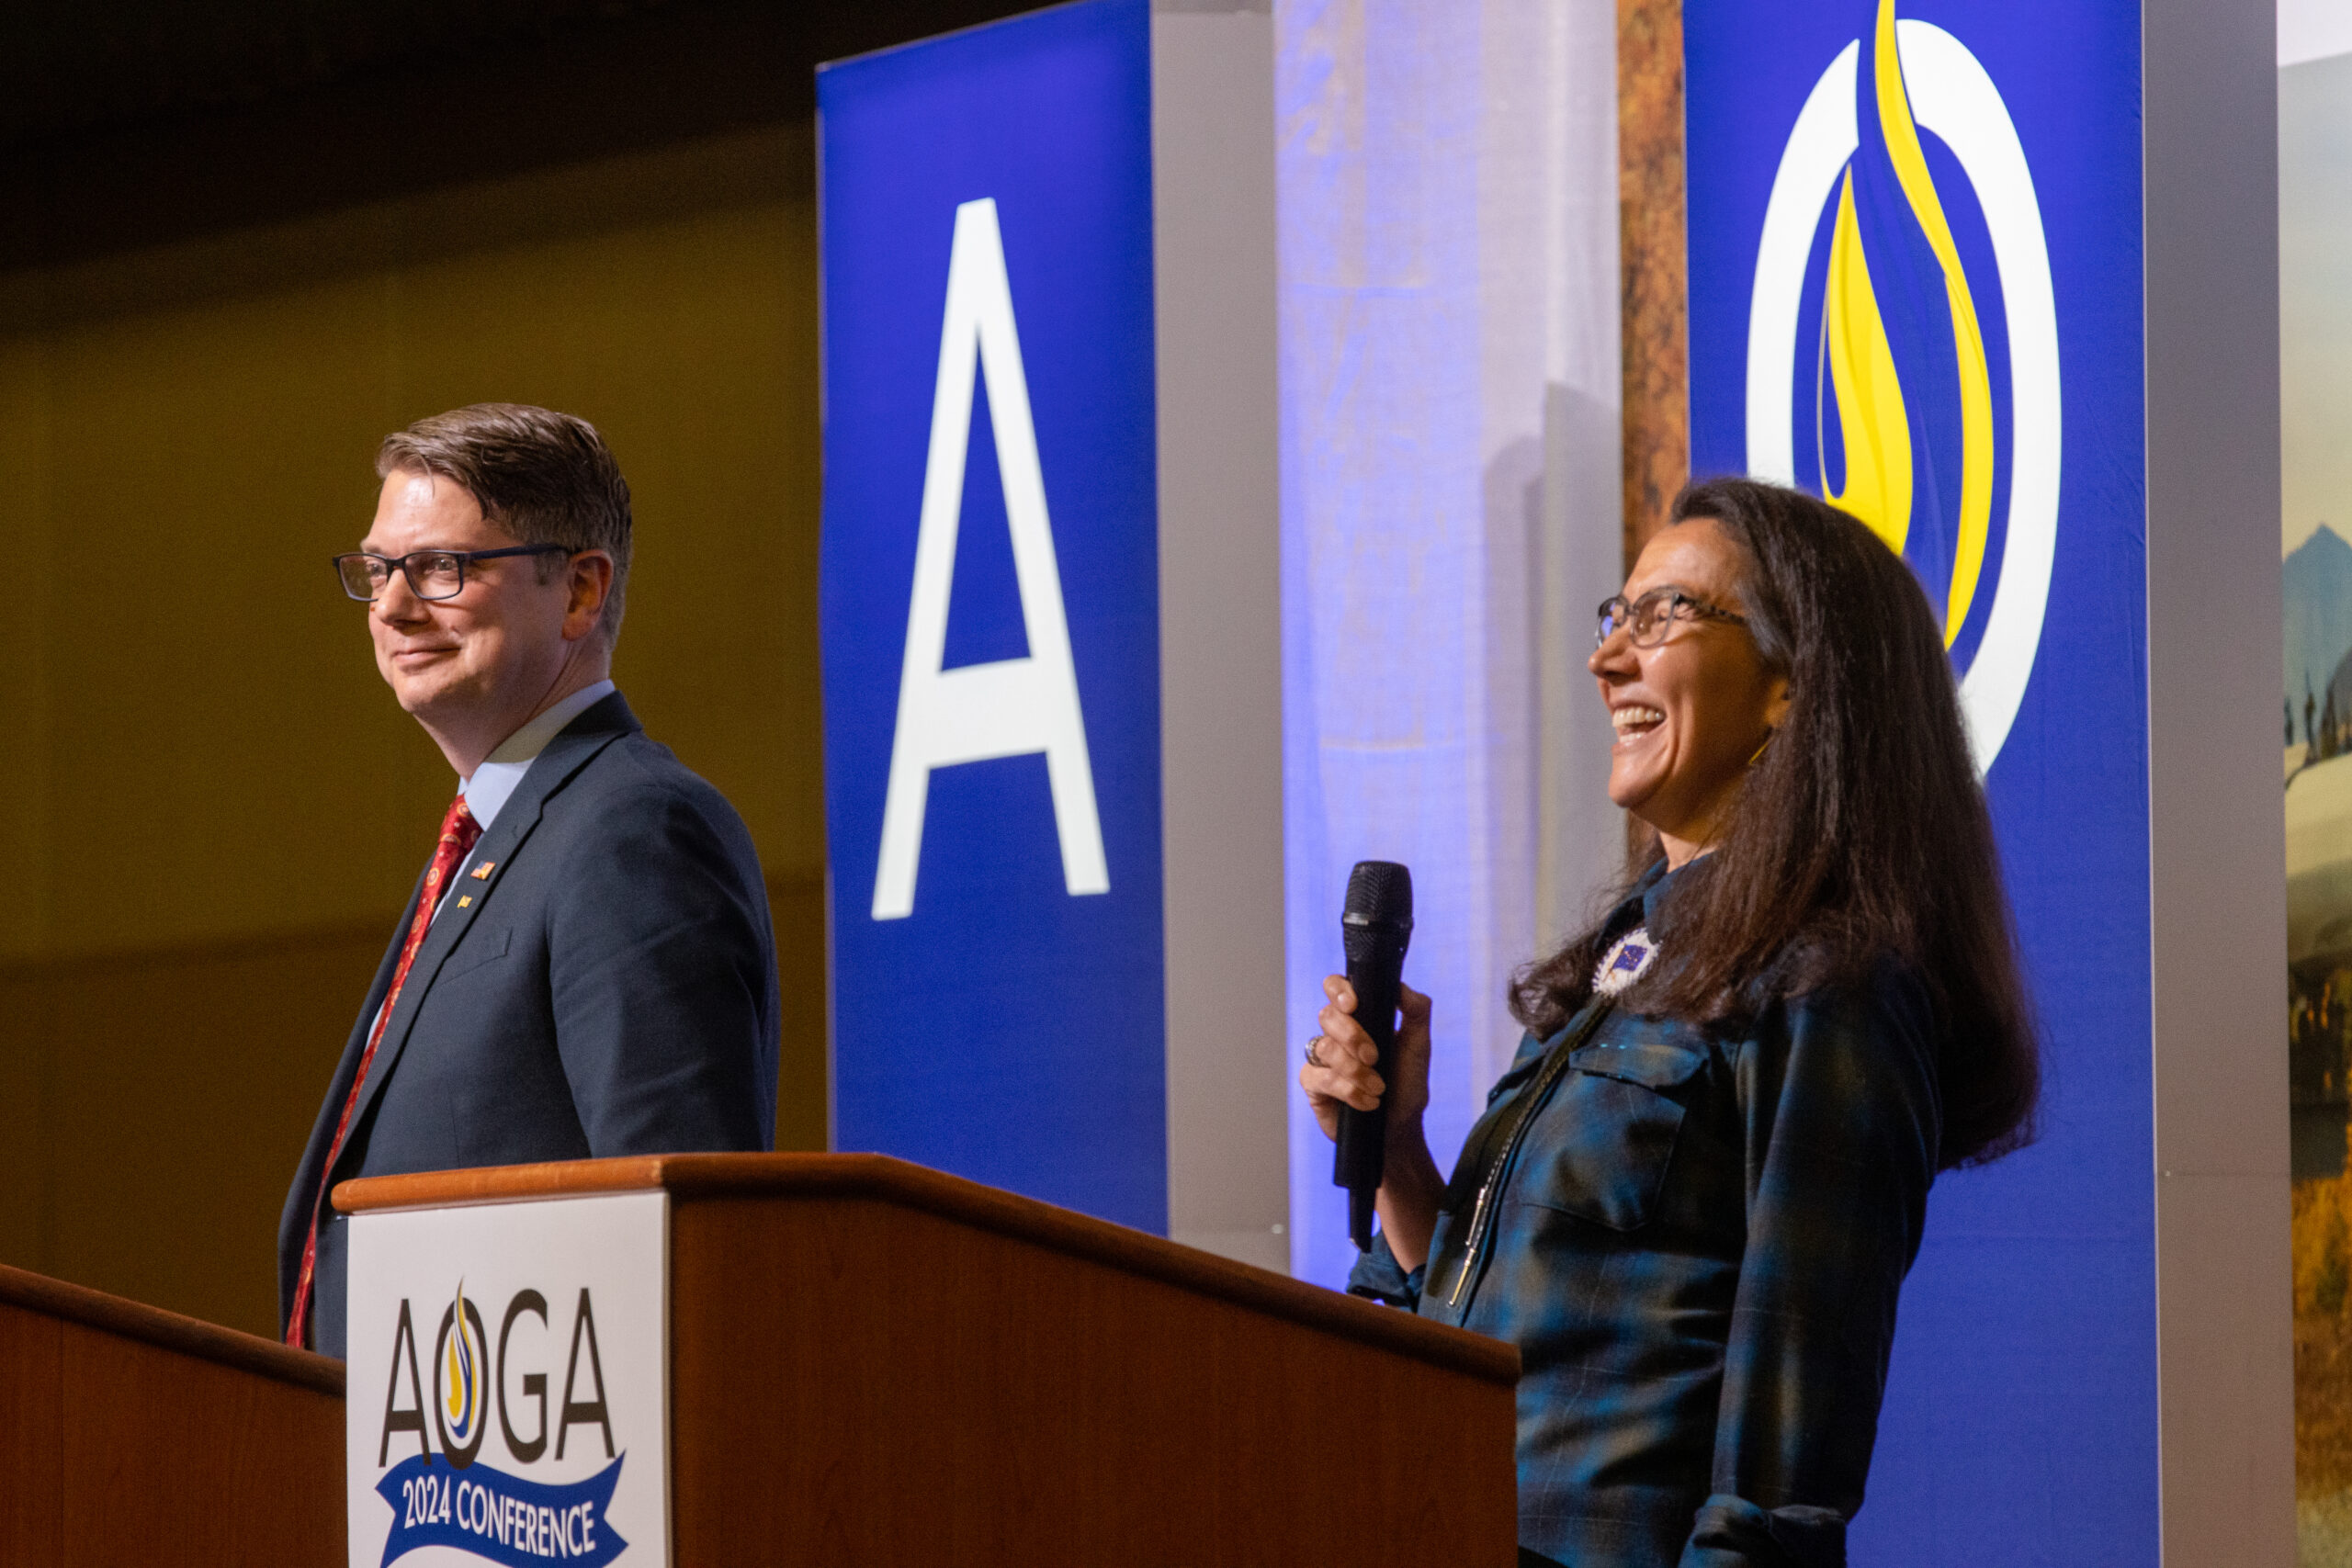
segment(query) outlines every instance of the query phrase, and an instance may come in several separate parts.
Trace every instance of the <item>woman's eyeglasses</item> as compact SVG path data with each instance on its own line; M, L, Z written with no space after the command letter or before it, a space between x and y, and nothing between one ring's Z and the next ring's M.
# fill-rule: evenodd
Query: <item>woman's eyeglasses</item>
M1633 647L1648 648L1662 643L1673 620L1721 620L1746 625L1745 615L1707 604L1677 589L1657 589L1630 603L1623 595L1613 596L1599 606L1596 646L1603 644L1621 628L1628 630Z

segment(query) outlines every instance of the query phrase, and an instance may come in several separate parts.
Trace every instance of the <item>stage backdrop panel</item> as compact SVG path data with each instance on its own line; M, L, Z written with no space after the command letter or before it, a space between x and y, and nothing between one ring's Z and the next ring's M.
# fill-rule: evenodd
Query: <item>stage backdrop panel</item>
M1434 1000L1429 1138L1446 1169L1519 1041L1503 996L1509 973L1583 925L1589 900L1623 863L1623 818L1605 796L1611 729L1585 666L1597 604L1623 582L1614 6L1610 0L1499 0L1476 6L1356 7L1340 0L1303 0L1276 8L1281 230L1283 649L1290 1039L1313 1034L1322 976L1341 966L1338 915L1351 865L1364 857L1405 861L1414 872L1417 923L1404 976ZM1343 1196L1330 1185L1331 1147L1297 1089L1292 1089L1293 1265L1299 1277L1339 1286L1354 1260Z
M2267 14L2260 6L1948 0L1690 0L1685 10L1693 473L1750 473L1820 492L1857 513L1906 557L1943 617L2045 1032L2048 1069L2041 1142L1995 1167L1940 1179L1904 1305L1870 1496L1852 1540L1856 1560L1944 1564L2284 1561L2283 1450L2283 1335L2245 1307L2283 1284L2284 1123L2270 1111L2278 937L2276 852L2233 856L2250 822L2275 821L2275 784L2238 761L2239 735L2276 722L2267 634L2278 610L2266 538L2246 526L2275 480L2276 346L2261 315L2274 287L2267 221L2233 194L2268 182Z
M882 1151L1279 1268L1284 1260L1278 607L1275 502L1270 18L1241 8L1089 0L828 67L820 75L826 474L820 593L831 896L833 1146Z

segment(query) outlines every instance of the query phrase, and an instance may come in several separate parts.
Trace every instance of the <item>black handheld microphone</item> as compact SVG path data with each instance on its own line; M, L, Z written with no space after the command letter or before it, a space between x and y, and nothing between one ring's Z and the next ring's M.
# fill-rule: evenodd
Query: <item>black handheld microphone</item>
M1412 894L1409 869L1394 862L1363 861L1353 866L1341 915L1347 977L1357 997L1354 1017L1378 1048L1377 1069L1385 1083L1392 1082L1401 969L1412 930ZM1350 1190L1350 1235L1361 1252L1370 1248L1375 1196L1384 1177L1387 1094L1371 1112L1340 1107L1333 1182Z

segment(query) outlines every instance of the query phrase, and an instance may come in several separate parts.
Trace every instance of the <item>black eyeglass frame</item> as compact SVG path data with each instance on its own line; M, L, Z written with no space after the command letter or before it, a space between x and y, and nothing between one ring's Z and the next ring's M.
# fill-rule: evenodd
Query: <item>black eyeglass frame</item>
M1626 629L1633 647L1645 648L1660 646L1675 620L1721 620L1746 626L1746 615L1716 606L1678 589L1657 589L1630 603L1621 594L1612 596L1597 607L1596 647L1604 646L1620 625ZM1645 638L1637 630L1642 606L1662 603L1665 610L1657 616L1651 634Z
M366 551L339 554L331 558L339 583L347 596L356 602L372 604L378 595L354 592L345 572L345 561L379 561L386 567L385 582L389 582L392 570L398 570L417 599L428 602L444 602L464 592L467 567L472 562L501 558L557 553L568 555L577 553L560 544L546 543L473 551L420 550L397 558ZM426 558L455 560L458 578L456 586L447 593L428 593L423 591L410 564Z

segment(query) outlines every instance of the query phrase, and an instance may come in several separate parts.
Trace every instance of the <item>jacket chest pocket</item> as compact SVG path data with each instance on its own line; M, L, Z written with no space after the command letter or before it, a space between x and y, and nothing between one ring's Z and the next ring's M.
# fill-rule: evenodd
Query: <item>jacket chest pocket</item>
M1577 1050L1550 1100L1530 1128L1510 1196L1522 1203L1559 1211L1616 1231L1634 1231L1648 1224L1657 1205L1698 1076L1707 1062L1705 1052L1684 1044L1608 1030L1601 1038Z
M512 945L512 929L503 927L492 930L475 929L468 931L444 963L436 976L437 981L451 979L491 962L506 957Z

